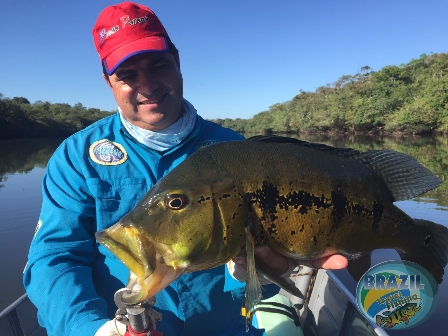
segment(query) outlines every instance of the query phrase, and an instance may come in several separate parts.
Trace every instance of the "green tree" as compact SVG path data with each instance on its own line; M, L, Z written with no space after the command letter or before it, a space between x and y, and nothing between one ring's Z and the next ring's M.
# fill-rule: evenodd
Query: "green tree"
M13 97L11 101L14 103L19 104L30 104L29 100L27 98L21 97Z

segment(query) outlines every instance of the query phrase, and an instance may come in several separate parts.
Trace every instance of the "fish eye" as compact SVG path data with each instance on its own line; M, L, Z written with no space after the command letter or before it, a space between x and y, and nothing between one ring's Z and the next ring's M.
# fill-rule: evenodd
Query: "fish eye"
M167 196L165 201L168 208L175 210L179 210L183 208L188 204L188 200L186 196L182 194L171 194Z

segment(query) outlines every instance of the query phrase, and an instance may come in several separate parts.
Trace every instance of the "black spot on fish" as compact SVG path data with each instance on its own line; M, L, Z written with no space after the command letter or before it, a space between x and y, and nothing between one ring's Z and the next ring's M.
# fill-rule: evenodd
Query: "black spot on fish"
M291 235L295 235L296 233L293 229L291 232Z
M269 227L268 226L267 230L270 235L275 235L277 234L277 230L276 230L275 226L271 227L273 226Z
M378 227L379 222L380 222L383 215L384 208L383 204L377 203L377 201L374 202L372 213L373 211L373 220L372 229L375 231Z
M277 207L279 203L279 193L278 188L271 183L266 182L268 181L262 181L262 189L257 189L252 195L252 201L257 202L262 210L263 216L262 220L267 220L268 218L272 221L277 219L276 212L277 214Z
M235 211L232 216L232 219L235 219L237 215L237 214Z
M196 202L200 204L206 200L202 195L199 200Z
M303 232L304 230L304 224L302 224L302 226L300 230L300 232Z
M209 200L212 198L209 196L204 199Z
M347 211L349 203L347 198L339 187L337 189L332 191L331 194L331 201L333 208L332 212L333 222L331 230L333 230L331 231L337 230L344 216Z
M270 240L267 235L263 235L265 236L258 237L260 238L254 241L256 241L256 245L258 246L262 245L266 245Z
M317 237L315 236L313 236L313 240L316 246L317 242Z
M286 196L286 200L287 204L294 207L294 209L298 209L299 214L305 214L314 206L318 208L322 206L320 197L317 197L314 195L304 191L300 191L298 192L294 191Z
M298 211L299 214L307 214L308 211L314 207L317 208L328 208L333 205L325 202L325 197L322 195L318 197L303 190L291 192L285 195L281 195L277 187L271 183L263 181L261 189L258 189L254 192L250 194L252 203L257 203L262 211L262 221L268 221L272 222L278 218L276 215L278 207L287 211L291 207Z
M248 203L248 211L250 214L253 210L252 204L250 203Z

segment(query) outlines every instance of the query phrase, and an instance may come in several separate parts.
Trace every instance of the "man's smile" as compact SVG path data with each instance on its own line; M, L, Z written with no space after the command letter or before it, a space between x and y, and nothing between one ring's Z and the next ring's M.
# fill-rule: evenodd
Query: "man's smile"
M164 95L155 98L147 99L146 99L137 103L140 105L148 105L159 104L164 100L167 95L168 94L162 94Z

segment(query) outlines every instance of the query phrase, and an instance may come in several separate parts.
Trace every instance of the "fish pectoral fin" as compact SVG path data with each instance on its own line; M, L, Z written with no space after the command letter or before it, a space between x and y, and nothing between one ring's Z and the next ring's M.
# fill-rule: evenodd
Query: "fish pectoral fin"
M246 236L247 270L246 294L245 305L246 310L249 311L261 300L262 296L261 289L261 285L258 279L256 271L255 262L255 256L254 252L255 248L255 243L249 226L246 226L245 231Z
M364 274L368 271L371 265L371 254L367 254L355 259L349 260L348 263L347 270L352 277L353 277L356 282L360 282L359 281Z
M295 296L304 300L305 298L303 294L295 285L289 278L284 278L277 274L268 267L257 258L255 256L255 263L257 272L273 283L282 288L290 294Z

